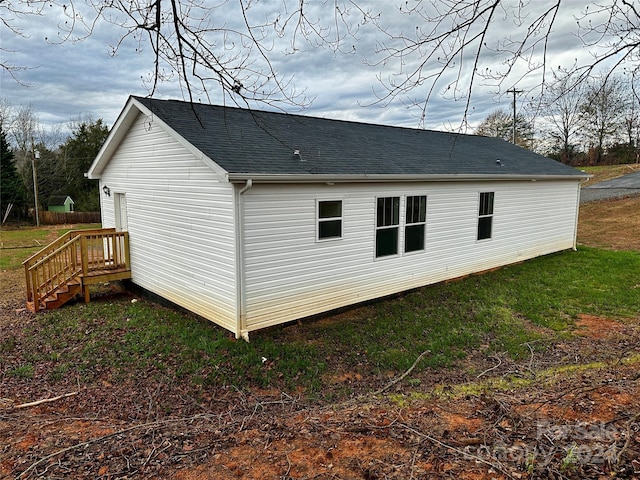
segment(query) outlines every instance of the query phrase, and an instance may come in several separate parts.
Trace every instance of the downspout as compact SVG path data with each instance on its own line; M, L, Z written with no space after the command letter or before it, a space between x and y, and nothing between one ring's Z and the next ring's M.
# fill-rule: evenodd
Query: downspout
M253 181L252 183L252 179L248 179L246 182L246 185L240 190L239 194L241 195L245 192L252 187Z
M243 194L251 188L253 184L252 179L247 179L246 183L243 188L237 191L236 202L236 213L235 217L236 229L236 275L238 307L238 317L236 329L236 338L242 338L248 342L249 340L249 333L246 327L246 303L245 280L245 267L244 224L244 207Z

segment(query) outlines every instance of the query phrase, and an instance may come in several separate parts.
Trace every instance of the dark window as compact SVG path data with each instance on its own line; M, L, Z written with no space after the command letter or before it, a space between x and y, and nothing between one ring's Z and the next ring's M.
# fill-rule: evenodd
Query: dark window
M477 236L477 240L490 239L492 235L493 205L494 207L494 192L481 192L479 198L479 212Z
M399 211L400 197L385 197L377 199L376 244L376 257L394 255L398 253Z
M426 208L426 196L406 196L406 203L405 236L405 253L420 250L424 250L425 240Z
M399 209L400 197L385 197L383 198L378 198L377 203L377 226L380 227L398 225L399 221Z
M336 201L318 201L318 239L342 238L342 203L341 199Z

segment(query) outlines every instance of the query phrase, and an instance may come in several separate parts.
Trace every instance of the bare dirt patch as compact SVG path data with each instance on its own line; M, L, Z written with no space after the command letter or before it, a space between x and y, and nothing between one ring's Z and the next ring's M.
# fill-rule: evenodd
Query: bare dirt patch
M624 324L606 318L583 314L580 314L576 323L578 335L585 336L600 340L611 336L623 334L628 328Z
M596 377L609 379L606 384L593 378L567 379L551 388L539 389L539 385L507 392L464 396L423 398L394 403L384 399L367 399L356 404L312 407L292 398L254 398L244 405L223 404L219 411L146 422L114 422L106 418L72 418L79 413L74 405L35 409L27 422L15 411L3 412L1 426L13 432L4 448L0 471L1 475L29 478L99 478L262 479L478 478L638 478L633 462L640 454L637 414L640 410L637 366L599 369ZM628 384L621 379L621 375L636 379Z

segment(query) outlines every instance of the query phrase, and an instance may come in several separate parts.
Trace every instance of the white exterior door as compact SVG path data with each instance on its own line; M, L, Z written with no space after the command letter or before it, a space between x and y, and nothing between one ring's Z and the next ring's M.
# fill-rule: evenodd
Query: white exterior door
M128 227L127 212L126 197L124 193L115 193L114 197L115 207L115 226L117 231L127 231Z

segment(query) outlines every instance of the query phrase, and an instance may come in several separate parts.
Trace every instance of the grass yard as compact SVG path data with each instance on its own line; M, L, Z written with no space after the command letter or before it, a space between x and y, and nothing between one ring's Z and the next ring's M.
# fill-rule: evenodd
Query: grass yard
M331 401L377 386L388 377L405 371L423 351L431 352L415 371L453 366L471 352L481 349L488 355L505 352L514 360L528 358L533 342L539 352L548 344L572 336L578 315L598 316L623 321L636 317L640 309L640 291L639 287L640 253L628 251L618 252L581 247L578 252L559 253L488 273L417 290L397 298L349 310L333 316L255 333L250 344L234 340L227 332L189 314L124 294L109 297L110 291L98 292L90 304L77 304L41 315L17 336L7 332L0 345L0 368L11 376L26 377L28 372L45 374L49 381L93 382L106 375L109 380L166 375L179 379L190 388L232 386L243 389L276 387L283 390L300 389L307 395ZM350 372L366 380L345 388L341 383L336 391L336 372ZM472 366L467 374L479 374Z
M578 236L578 242L609 249L624 250L632 249L640 252L640 196L636 196L603 202L594 202L581 205Z
M598 166L576 167L593 176L584 185L586 186L603 181L619 177L623 175L637 171L640 171L640 164L624 164L622 165L608 165Z
M77 225L53 226L44 226L39 228L27 227L14 228L8 227L3 227L0 230L0 270L12 270L18 268L28 257L42 248L60 236L73 229L84 229L99 228L99 224L79 224Z

